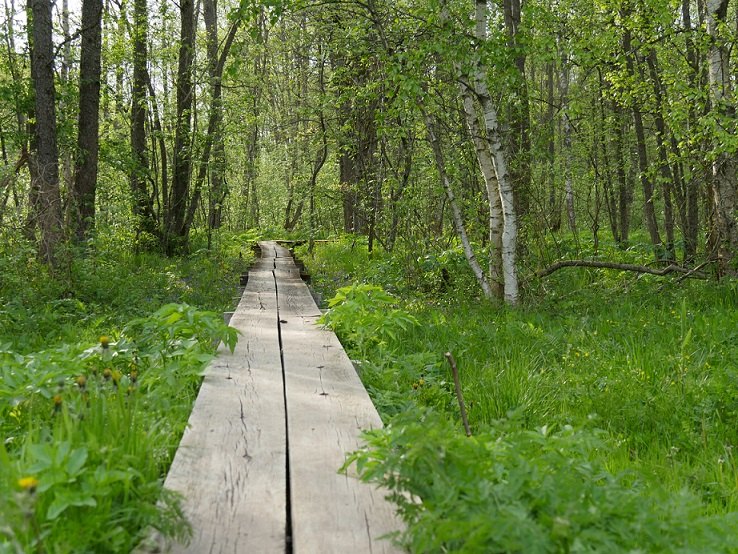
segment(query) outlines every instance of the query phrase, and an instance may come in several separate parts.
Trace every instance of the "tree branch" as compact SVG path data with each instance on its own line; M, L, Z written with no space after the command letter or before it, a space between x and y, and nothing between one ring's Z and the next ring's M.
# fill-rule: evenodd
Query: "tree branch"
M696 269L691 269L672 264L661 269L656 269L640 265L601 261L585 260L564 260L555 263L550 266L535 273L536 277L543 278L563 268L570 267L584 267L606 269L610 269L662 276L672 273L682 273L685 277L691 277L703 279L707 278L705 274L696 272Z

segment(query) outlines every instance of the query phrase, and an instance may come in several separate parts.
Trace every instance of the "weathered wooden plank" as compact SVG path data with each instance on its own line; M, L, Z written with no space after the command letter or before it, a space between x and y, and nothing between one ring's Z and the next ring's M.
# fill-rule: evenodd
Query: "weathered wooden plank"
M193 554L257 552L262 553L283 553L285 549L287 504L285 416L274 277L270 269L256 269L250 277L244 294L229 324L243 333L234 353L221 349L216 360L208 368L186 430L166 480L165 487L183 493L184 511L193 528L193 537L189 545L167 544L169 552ZM260 263L268 268L271 262L266 260Z
M289 444L293 552L298 553L353 553L400 552L390 542L380 538L401 528L391 505L384 498L385 493L348 476L337 473L347 454L358 448L360 432L365 429L381 427L381 421L352 365L335 334L314 324L321 313L302 281L281 279L278 283L278 291L286 386Z
M320 313L291 258L290 251L272 242L261 242L261 258L252 266L244 292L230 322L242 335L233 355L222 349L208 369L186 431L164 486L184 494L184 508L195 534L189 545L167 545L167 551L190 554L205 552L260 553L283 552L287 549L286 518L290 506L292 551L299 554L396 552L389 542L379 537L400 528L391 506L383 499L383 492L337 472L347 453L357 448L360 430L382 425L378 415L336 336L314 324ZM289 445L290 487L287 491L287 445Z

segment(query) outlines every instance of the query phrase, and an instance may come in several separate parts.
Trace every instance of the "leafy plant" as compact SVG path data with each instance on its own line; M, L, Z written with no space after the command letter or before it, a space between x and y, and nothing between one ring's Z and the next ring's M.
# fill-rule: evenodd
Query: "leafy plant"
M656 487L645 487L634 472L611 474L602 462L609 448L605 434L566 427L556 432L546 428L526 430L514 418L494 422L486 432L466 438L442 416L429 410L410 410L394 419L385 429L365 432L366 446L349 457L346 466L355 464L362 480L386 487L408 527L396 538L412 552L556 553L571 552L662 552L697 553L738 551L738 538L733 531L736 516L704 516L699 502L685 491L674 496Z
M383 290L381 286L356 283L350 286L339 288L335 295L328 303L329 311L321 317L320 322L336 332L342 339L355 346L361 353L373 348L386 348L397 341L399 332L408 330L419 323L412 315L396 307L397 299Z

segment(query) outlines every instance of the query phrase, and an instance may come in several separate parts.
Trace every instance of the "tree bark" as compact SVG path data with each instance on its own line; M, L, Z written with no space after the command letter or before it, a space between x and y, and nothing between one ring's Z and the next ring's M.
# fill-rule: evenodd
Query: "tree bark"
M77 149L73 190L76 219L76 239L80 242L88 238L95 225L95 207L98 165L99 141L99 119L101 76L101 26L103 5L102 0L83 0L82 7L81 53L80 64L80 87Z
M485 298L494 299L494 293L477 259L466 231L462 215L457 203L447 172L441 144L435 130L435 125L431 116L424 110L423 115L429 140L434 156L439 177L451 210L452 219L463 248L466 259L482 290Z
M720 274L736 272L729 267L738 247L738 226L736 220L736 209L738 205L735 182L736 170L734 157L720 142L720 137L715 137L713 146L716 152L712 165L713 187L713 206L715 217L717 243L717 255L720 262L719 268ZM707 0L707 30L711 40L708 54L710 97L715 117L719 119L735 119L735 110L731 103L733 94L729 63L729 48L722 34L722 28L725 23L729 0Z
M187 245L185 221L188 203L188 195L191 173L191 135L193 96L192 76L195 42L194 0L181 0L180 5L181 27L176 90L177 94L175 139L173 157L173 168L172 183L170 192L169 213L167 213L166 238L165 247L167 254L171 255L185 250Z
M134 0L134 15L132 31L133 37L133 75L131 109L131 145L133 164L130 176L130 185L132 197L132 207L137 233L145 232L151 234L157 234L157 224L154 210L153 197L149 192L147 184L150 178L149 153L146 134L146 122L148 118L148 73L147 69L148 53L148 11L147 0ZM161 162L166 165L166 156Z
M531 161L530 113L528 86L526 76L526 55L520 40L519 31L522 17L520 0L503 0L503 7L505 27L508 35L508 46L512 52L516 75L516 91L511 108L511 121L512 139L509 149L509 159L515 160L514 166L510 168L510 177L513 188L516 212L520 215L527 214L530 205Z
M35 127L34 154L32 163L35 167L35 182L31 186L37 196L34 203L35 213L41 233L39 252L43 259L53 267L57 259L57 250L63 238L63 222L59 179L58 150L56 134L56 99L54 79L54 59L52 33L52 4L50 0L31 0L33 36L31 71L35 95L34 107L35 111Z
M639 171L644 197L644 216L647 229L653 246L656 259L660 259L662 255L662 243L659 232L654 203L654 187L648 173L649 167L642 113L637 101L632 101L630 106L634 123ZM623 33L622 47L626 57L626 64L628 72L632 77L636 77L635 65L632 51L632 38L630 29L625 29Z

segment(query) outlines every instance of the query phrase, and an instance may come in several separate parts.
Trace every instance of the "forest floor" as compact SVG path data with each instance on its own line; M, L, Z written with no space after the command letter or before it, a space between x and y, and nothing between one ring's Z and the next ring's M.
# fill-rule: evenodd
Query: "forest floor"
M325 322L338 333L387 425L386 431L368 435L368 447L354 457L365 478L391 488L409 527L401 542L415 552L627 552L734 552L738 547L734 524L738 505L738 314L738 283L669 279L603 270L570 268L527 286L525 305L512 310L482 301L458 251L418 259L366 252L366 246L356 239L317 246L313 256L297 249L314 278L313 285L329 302ZM465 439L451 373L443 353L451 351L458 363L473 436Z
M395 539L412 552L738 552L738 461L738 283L684 280L596 269L566 268L546 278L525 280L523 306L512 310L482 301L460 251L452 246L433 254L367 252L365 240L349 237L317 245L312 257L304 245L296 250L312 274L312 286L330 308L323 321L338 333L387 426L366 435L366 446L349 458L364 479L389 487L408 531ZM239 275L250 261L246 245L255 234L220 239L211 251L197 249L188 259L168 259L152 254L131 254L133 245L99 239L88 251L69 254L67 264L52 274L37 261L32 248L11 236L0 242L0 430L0 497L8 499L0 510L0 552L129 552L149 525L175 537L189 534L176 497L162 492L162 480L185 425L215 339L232 343L236 338L222 323L221 312L232 308ZM445 352L452 352L459 365L472 436L465 436ZM636 249L618 254L628 262L643 263Z

